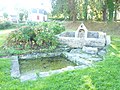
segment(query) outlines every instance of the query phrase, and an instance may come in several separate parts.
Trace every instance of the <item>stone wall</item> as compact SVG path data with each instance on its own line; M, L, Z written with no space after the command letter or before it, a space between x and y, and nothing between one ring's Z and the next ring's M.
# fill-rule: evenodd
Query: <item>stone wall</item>
M76 38L72 37L58 37L58 41L59 40L61 44L65 44L72 48L82 48L85 44L85 39Z
M101 36L100 34L100 38L80 38L70 37L66 37L59 35L58 34L58 39L61 44L66 44L71 47L74 48L82 48L84 46L99 47L104 47L106 44L106 39L103 33ZM111 40L107 41L110 42L110 41ZM95 37L97 37L96 35Z
M21 82L29 80L35 80L40 77L46 77L51 75L60 73L66 71L74 70L77 69L81 69L85 68L90 67L93 65L93 62L97 62L102 60L102 58L97 55L95 55L84 53L83 54L82 49L72 49L69 51L60 52L56 53L58 52L46 53L48 52L44 53L33 53L24 55L14 56L10 59L12 59L11 76L15 78L19 78L21 81ZM71 61L72 62L77 64L77 66L68 66L61 69L56 70L52 70L45 72L29 73L24 74L20 74L19 64L19 60L21 59L25 59L26 60L38 58L45 57L56 57L54 56L59 56L67 58L67 60Z

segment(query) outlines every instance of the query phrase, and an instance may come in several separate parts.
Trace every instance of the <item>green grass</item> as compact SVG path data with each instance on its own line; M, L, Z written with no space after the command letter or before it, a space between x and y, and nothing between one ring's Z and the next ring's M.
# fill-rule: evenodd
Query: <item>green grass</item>
M11 61L8 59L1 58L0 61L0 90L120 90L120 53L120 37L118 34L117 36L113 35L112 38L112 42L110 46L109 46L107 51L108 51L107 55L106 55L104 60L100 62L95 64L95 66L81 70L77 70L65 72L60 74L53 75L49 77L45 78L39 78L35 81L30 81L22 82L21 83L19 79L15 79L10 77L10 71Z
M3 90L120 90L120 69L119 71L120 65L120 42L119 42L115 40L119 38L113 38L112 45L113 43L114 47L113 46L109 46L108 48L108 52L105 58L105 60L98 63L93 67L81 70L78 70L66 72L59 74L54 75L46 78L39 78L38 80L34 81L27 81L22 83L18 80L20 79L14 79L10 77L10 65L11 61L8 59L0 59L0 89ZM115 47L117 48L114 48Z

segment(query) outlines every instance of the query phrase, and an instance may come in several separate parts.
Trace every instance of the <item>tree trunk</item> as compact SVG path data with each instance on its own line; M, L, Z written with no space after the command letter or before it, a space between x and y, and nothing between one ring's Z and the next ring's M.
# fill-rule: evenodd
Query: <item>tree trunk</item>
M103 5L103 12L102 10L103 16L103 21L106 21L107 19L107 11L106 13L107 9L107 6L105 5Z
M83 11L84 16L84 20L87 20L87 12L88 0L84 0Z
M114 21L118 20L117 19L117 8L120 6L118 5L120 2L119 0L115 0L115 10Z
M76 4L75 0L68 0L68 3L70 11L70 16L72 17L72 21L75 22L76 20L76 14L77 16L76 12L77 14L76 8Z
M113 0L107 0L108 7L109 17L109 21L113 21L113 18L114 6Z
M77 21L76 20L76 14L74 12L72 19L73 22Z
M118 20L117 19L117 10L115 8L115 12L114 21Z

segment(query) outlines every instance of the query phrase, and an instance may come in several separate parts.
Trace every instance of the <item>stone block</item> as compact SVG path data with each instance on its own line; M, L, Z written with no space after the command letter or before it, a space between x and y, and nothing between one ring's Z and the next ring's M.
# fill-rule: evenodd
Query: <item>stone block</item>
M19 67L18 56L12 56L11 59L12 62L11 67L11 77L17 78L20 77L20 72Z
M85 52L91 54L97 54L98 53L98 49L94 47L85 47L85 46L81 49Z
M111 41L111 38L108 34L106 37L106 45L110 45Z
M21 82L23 82L29 80L36 80L37 78L37 77L36 73L31 73L23 75L20 77Z
M105 39L106 35L106 33L100 32L99 33L99 39Z
M73 49L69 52L71 53L75 53L79 54L83 52L82 51L81 49Z
M94 31L88 31L87 36L87 38L99 38L99 33Z
M64 71L60 69L57 70L55 70L49 71L50 75L55 74L62 73Z
M76 66L73 68L78 69L83 69L89 67L85 65L80 65L82 66Z
M50 73L48 72L40 72L39 75L39 77L45 77L50 76Z
M98 53L98 55L103 56L107 53L106 52L105 50L100 50Z
M102 58L90 58L88 59L94 62L102 61Z
M100 39L92 38L88 38L86 39L85 40L85 46L92 47L104 47L105 45L105 39Z
M75 32L62 32L62 33L57 36L64 37L75 37Z

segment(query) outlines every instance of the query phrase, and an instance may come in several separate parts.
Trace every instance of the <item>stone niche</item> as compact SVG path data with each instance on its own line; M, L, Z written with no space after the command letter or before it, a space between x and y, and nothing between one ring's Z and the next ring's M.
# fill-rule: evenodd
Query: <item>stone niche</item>
M75 38L81 38L82 39L87 38L87 33L88 31L84 24L82 23L78 28L76 32L75 33Z

